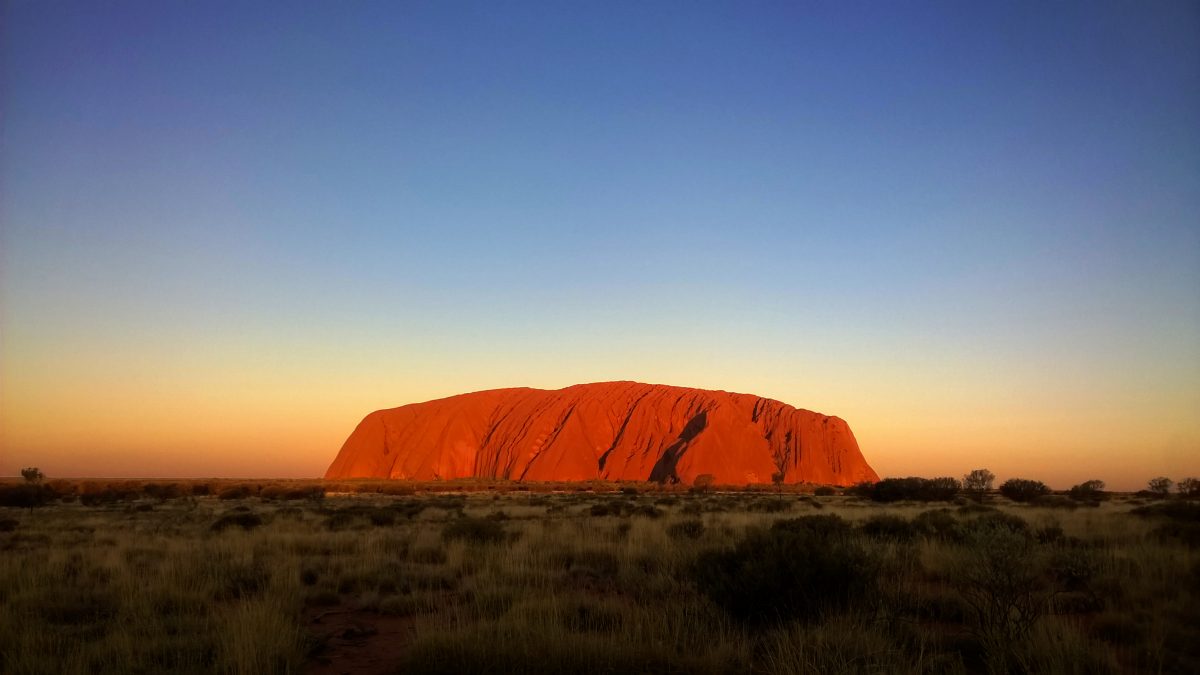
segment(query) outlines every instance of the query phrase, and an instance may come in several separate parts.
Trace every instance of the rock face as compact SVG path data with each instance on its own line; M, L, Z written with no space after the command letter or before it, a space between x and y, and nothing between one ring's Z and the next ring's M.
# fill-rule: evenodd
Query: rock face
M879 479L863 457L848 425L842 420L751 395L630 382L580 384L555 391L521 388L483 391L373 412L363 419L345 443L324 476L328 479L365 477L422 480L485 477L532 481L626 480L692 483L698 475L711 474L717 484L771 483L774 473L782 472L786 483L851 484Z

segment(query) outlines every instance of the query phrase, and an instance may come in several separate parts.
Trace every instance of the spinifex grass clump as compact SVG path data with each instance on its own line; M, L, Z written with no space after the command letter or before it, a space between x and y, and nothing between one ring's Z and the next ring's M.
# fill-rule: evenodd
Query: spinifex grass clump
M698 589L736 618L753 623L764 623L798 619L809 620L868 596L875 585L875 561L840 517L831 516L809 516L776 522L770 529L754 529L731 549L703 552L696 561L693 574Z
M506 534L504 527L499 521L490 518L465 516L449 522L443 529L442 534L443 538L448 541L460 540L478 544L487 544L498 543L505 540Z

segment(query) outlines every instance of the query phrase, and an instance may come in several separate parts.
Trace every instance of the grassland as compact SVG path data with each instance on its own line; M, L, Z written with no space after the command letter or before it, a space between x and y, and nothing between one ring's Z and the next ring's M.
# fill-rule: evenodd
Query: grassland
M1200 672L1200 565L1194 503L1115 498L1094 507L1067 508L1013 504L993 494L977 501L881 504L846 495L651 491L645 486L543 486L544 492L504 486L431 492L420 486L340 485L278 484L91 486L56 486L67 497L35 508L0 508L0 673L316 672L489 673L909 673L1040 672L1054 673Z

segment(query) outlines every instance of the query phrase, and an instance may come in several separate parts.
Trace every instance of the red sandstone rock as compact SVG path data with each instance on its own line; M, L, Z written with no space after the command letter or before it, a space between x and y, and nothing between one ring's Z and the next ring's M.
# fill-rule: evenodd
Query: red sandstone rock
M556 391L516 388L476 392L367 414L347 440L324 476L329 479L366 477L423 480L480 477L544 481L603 480L680 481L689 485L698 475L711 474L718 484L770 483L775 472L783 471L784 481L844 485L879 479L867 464L848 425L842 420L751 395L629 382L579 384Z

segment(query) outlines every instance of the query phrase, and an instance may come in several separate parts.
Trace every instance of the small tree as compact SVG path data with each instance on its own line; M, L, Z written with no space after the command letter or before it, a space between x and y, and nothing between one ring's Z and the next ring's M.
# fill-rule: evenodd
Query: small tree
M1102 501L1106 496L1104 492L1105 482L1101 480L1090 480L1074 486L1070 489L1069 494L1070 498L1077 501L1096 502Z
M38 467L29 467L21 469L21 474L27 483L40 484L45 477Z
M783 471L779 471L772 474L771 478L773 483L776 487L777 494L778 494L780 499L782 499L782 486L785 478L785 474Z
M1160 497L1167 497L1169 494L1174 481L1166 477L1157 477L1148 481L1148 491Z
M1016 478L1012 478L1004 482L999 489L1004 496L1013 501L1020 502L1027 502L1050 493L1050 488L1040 481Z
M1186 498L1195 498L1200 497L1200 479L1192 477L1181 479L1176 487L1180 495Z
M693 489L699 492L707 492L714 482L715 478L713 474L709 474L701 474L696 476L693 482Z
M979 494L988 492L992 489L995 476L992 472L987 469L975 469L963 477L963 488L966 492Z

